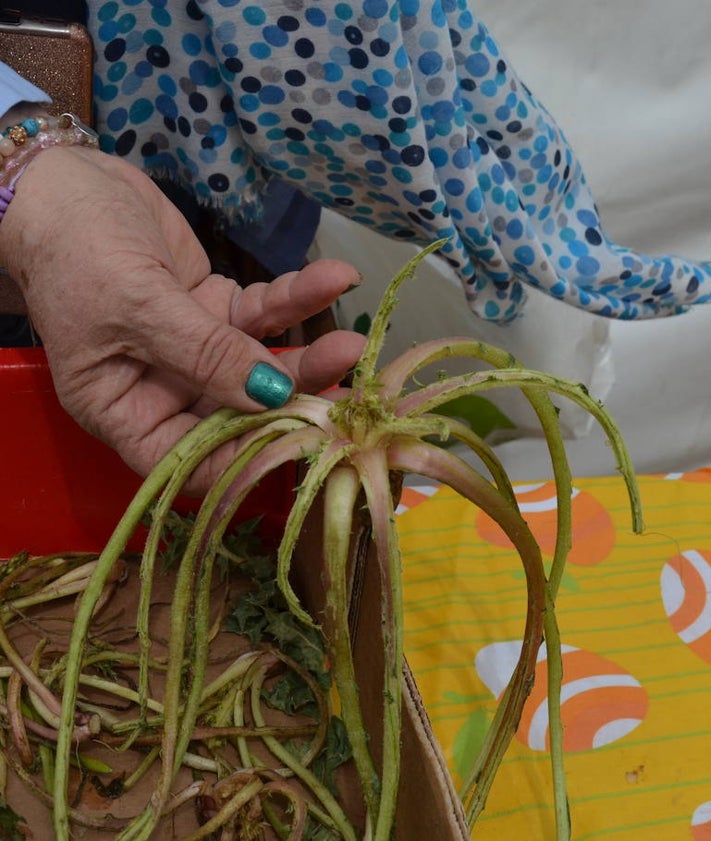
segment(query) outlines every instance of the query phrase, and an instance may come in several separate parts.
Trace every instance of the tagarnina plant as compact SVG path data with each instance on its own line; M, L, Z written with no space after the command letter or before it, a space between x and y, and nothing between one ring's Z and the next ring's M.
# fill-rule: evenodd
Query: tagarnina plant
M375 316L348 394L335 402L324 396L297 395L283 408L248 416L223 408L199 424L166 455L144 483L99 560L78 608L66 667L54 779L55 838L64 841L71 836L67 800L67 772L72 752L82 651L95 605L127 541L148 510L153 518L144 553L139 628L150 603L151 570L165 519L180 489L199 463L226 441L234 441L234 458L203 500L179 568L171 619L161 747L162 772L145 810L118 837L123 841L149 838L166 807L173 779L188 747L204 685L207 635L194 628L187 657L189 617L199 617L209 590L213 565L223 534L245 497L265 476L287 462L301 462L303 473L278 551L278 582L292 612L309 624L320 624L325 636L340 705L362 789L365 809L364 826L333 828L334 837L357 841L388 841L392 838L401 761L403 649L403 605L400 556L394 511L392 473L422 475L452 488L494 519L511 540L523 563L528 592L524 639L520 658L461 796L470 825L478 817L533 682L539 645L545 639L548 655L551 747L558 841L569 837L570 828L563 775L559 694L561 676L560 645L555 616L555 598L571 539L571 479L552 395L561 395L589 411L605 430L629 489L635 527L641 527L639 502L626 449L612 420L584 386L524 368L506 352L469 338L441 339L413 347L379 369L378 359L401 285L415 272L418 262L444 244L438 241L411 260L389 285ZM458 398L503 388L520 388L537 415L551 457L558 498L558 541L551 567L545 569L537 543L518 509L512 486L494 450L460 420L436 412L440 406ZM376 764L361 708L348 621L348 570L354 519L364 507L371 522L371 539L380 579L380 608L383 650L381 750ZM325 607L321 616L310 617L292 587L290 576L293 554L316 498L322 498ZM427 366L455 357L473 362L479 370L418 385L416 375ZM142 644L140 689L146 685L150 665L147 640ZM453 440L462 445L453 449L438 445ZM185 680L186 662L190 662L190 680Z

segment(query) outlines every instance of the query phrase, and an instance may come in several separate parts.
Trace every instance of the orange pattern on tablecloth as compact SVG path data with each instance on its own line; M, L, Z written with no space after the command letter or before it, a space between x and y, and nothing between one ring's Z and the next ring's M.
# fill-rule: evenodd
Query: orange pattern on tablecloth
M682 641L704 660L711 665L711 553L690 549L672 558L663 566L661 577L661 591L662 599L672 627Z
M603 505L592 494L574 488L571 503L575 540L567 561L573 564L587 566L599 563L608 556L615 543L615 530L611 518ZM555 547L557 520L557 502L555 485L553 481L515 486L514 490L520 510L544 553L552 554ZM497 524L486 513L478 512L477 517L477 528L482 538L496 545L510 548L512 544Z
M711 841L711 801L702 804L696 809L692 818L692 831L693 841Z
M575 480L573 564L566 568L555 604L564 649L564 684L572 685L562 711L567 718L565 762L575 841L711 841L711 652L708 634L711 575L711 470L639 478L647 531L641 536L632 535L626 490L619 476ZM456 783L465 774L485 733L520 646L526 611L525 579L519 558L488 520L450 490L443 487L397 518L404 564L407 655ZM475 841L524 838L528 841L546 841L555 836L549 758L545 749L547 738L543 652L536 687L523 715L519 734L508 749L484 811L473 831ZM550 481L515 487L525 516L542 545L545 563L550 562L555 524ZM622 686L578 691L589 676ZM484 656L494 655L486 669L481 669ZM609 704L595 700L610 691Z
M561 688L561 719L564 730L563 745L565 751L581 751L604 746L622 738L642 723L648 708L647 695L640 683L621 666L595 653L566 645L562 645L562 660L564 676ZM525 705L516 735L519 740L533 750L547 750L549 746L549 728L547 680L547 658L545 646L541 646L537 663L535 685ZM521 649L520 641L490 644L478 652L475 659L475 667L481 679L497 700L501 698L510 677ZM507 661L510 665L503 671L501 665Z
M437 487L429 485L415 485L403 487L398 505L396 511L398 515L403 513L411 509L424 502L437 491Z

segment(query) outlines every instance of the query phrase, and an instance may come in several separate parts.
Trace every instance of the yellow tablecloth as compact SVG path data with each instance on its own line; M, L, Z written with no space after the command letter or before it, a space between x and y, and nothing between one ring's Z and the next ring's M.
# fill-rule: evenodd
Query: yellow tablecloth
M625 488L619 477L577 480L573 502L575 542L556 605L564 651L563 717L565 729L566 761L574 840L610 839L622 841L711 841L711 469L690 473L640 478L646 530L642 536L632 534ZM518 652L526 608L522 565L494 524L448 489L425 486L405 489L398 520L405 566L406 652L456 782L496 708L494 698L503 690ZM553 837L552 796L546 742L545 681L538 680L515 739L504 760L485 811L474 828L473 839L545 841ZM552 482L516 486L520 506L548 557L552 551L555 504ZM545 673L545 650L537 668Z

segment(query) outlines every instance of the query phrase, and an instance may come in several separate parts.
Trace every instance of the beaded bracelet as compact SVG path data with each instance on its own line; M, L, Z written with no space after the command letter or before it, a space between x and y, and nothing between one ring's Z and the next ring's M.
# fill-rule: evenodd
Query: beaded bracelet
M41 150L55 146L81 145L94 148L98 147L98 135L75 116L67 112L58 117L40 116L25 119L20 123L4 130L0 139L0 222L4 216L14 196L17 182L29 163Z

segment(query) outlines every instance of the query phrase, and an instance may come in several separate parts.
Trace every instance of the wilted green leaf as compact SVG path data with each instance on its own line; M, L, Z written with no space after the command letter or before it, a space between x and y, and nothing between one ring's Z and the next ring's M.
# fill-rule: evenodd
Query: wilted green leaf
M288 715L304 715L314 719L318 719L319 709L312 691L306 682L295 672L289 671L268 687L264 687L262 691L262 697L269 706Z
M25 841L26 837L20 829L20 825L26 824L25 820L14 812L10 806L6 804L4 800L0 799L0 841Z
M273 638L279 648L296 661L304 668L316 676L324 671L325 657L324 643L320 633L317 629L306 625L289 612L285 611L274 612L270 616L266 629L267 633Z
M352 755L352 749L342 720L335 716L330 719L326 746L314 761L312 769L317 776L329 789L334 795L338 794L335 782L335 772L340 766L349 761Z
M436 413L459 419L468 424L472 431L484 439L494 432L504 430L512 430L516 428L514 423L492 402L478 395L465 395L444 403L437 408Z

